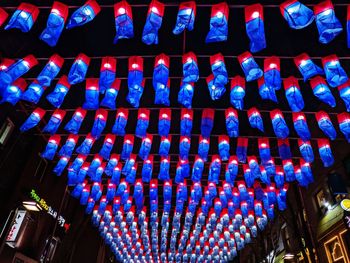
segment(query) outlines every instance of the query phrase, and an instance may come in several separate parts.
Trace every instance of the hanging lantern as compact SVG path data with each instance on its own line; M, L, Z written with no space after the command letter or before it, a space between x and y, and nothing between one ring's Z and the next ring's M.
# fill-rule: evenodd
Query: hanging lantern
M92 178L94 178L97 170L101 165L103 161L103 156L102 158L99 154L95 154L93 159L90 164L88 172L88 175ZM97 181L99 180L95 180L93 181Z
M239 122L237 112L235 109L231 108L227 108L225 111L226 121L226 127L227 133L229 137L238 137L239 135Z
M304 81L306 81L318 75L324 75L324 71L312 61L308 54L304 53L302 53L294 58L294 62L296 66L297 66L300 73L302 74Z
M187 83L192 83L192 86L194 86L193 82L197 82L199 78L199 71L197 59L196 55L192 52L188 52L182 56L183 72L183 77L182 82L186 84Z
M300 159L300 165L301 171L304 177L309 183L313 183L314 181L314 180L311 168L310 163L306 162L302 159Z
M78 107L75 111L71 119L66 125L64 129L69 132L75 134L77 134L86 115L86 110L82 109L83 108Z
M216 85L220 87L224 87L228 82L228 75L225 64L223 55L221 53L217 53L217 54L210 56L210 60L211 68L214 78L214 85ZM219 93L220 95L217 99L225 92L223 91Z
M98 79L95 79L90 78L86 79L85 97L85 101L83 105L83 108L89 110L95 110L99 108L99 88Z
M154 44L158 44L158 31L162 25L162 21L165 7L164 4L156 0L152 0L149 6L148 12L145 24L142 35L142 42L148 45Z
M61 148L58 154L58 156L62 157L63 156L70 157L72 154L79 138L78 135L76 135L70 134L67 139L65 143Z
M248 109L247 113L249 122L251 127L259 130L262 132L264 132L264 127L263 120L259 111L254 107L249 109Z
M101 149L99 153L99 155L103 157L104 159L109 160L110 154L114 145L115 140L116 136L112 134L107 134L105 138Z
M131 172L133 166L135 165L137 156L135 155L137 154L130 154L129 158L126 160L122 170L122 174L126 175L127 178L128 176ZM125 180L130 183L132 183L129 180Z
M159 155L162 157L167 157L169 154L169 152L171 144L171 135L167 136L169 137L162 136L161 139L159 147Z
M95 141L95 138L89 133L85 138L83 142L81 144L76 150L76 151L78 154L87 155L89 154L92 147Z
M302 29L306 27L311 24L314 20L315 19L313 11L303 4L296 0L287 0L280 5L280 11L282 15L288 23L289 27L293 29Z
M282 161L283 165L283 171L284 169L285 178L287 182L291 182L295 180L296 179L295 177L294 168L293 164L291 160L284 160Z
M8 23L5 27L5 30L11 29L15 29L16 28L25 33L30 31L36 20L40 12L38 7L29 3L21 3L11 17Z
M311 136L306 119L306 117L304 113L300 112L296 113L294 111L292 115L293 116L293 120L294 128L298 135L301 139L306 141L310 140Z
M190 137L185 136L181 136L180 138L179 147L179 155L181 159L188 159L188 157L190 150L191 141Z
M150 153L152 146L152 144L153 136L149 134L145 134L147 135L142 139L141 145L139 151L139 156L142 160L146 160L148 157Z
M209 169L208 181L217 184L219 183L219 179L221 168L221 161L219 156L217 155L213 155L212 158L212 160L210 164Z
M178 95L178 102L184 106L186 108L191 108L192 106L192 101L194 90L194 83L187 83L182 81L180 85L180 89Z
M113 110L116 109L116 99L118 95L120 87L121 82L120 79L115 79L114 81L109 88L106 89L104 98L102 100L100 104L100 106L106 107ZM100 91L101 93L101 86L99 86ZM98 95L97 98L98 100Z
M244 163L246 162L247 155L248 139L249 138L238 137L237 142L236 155L238 159L239 162Z
M225 180L230 184L233 186L238 173L238 162L237 157L232 155L233 156L230 156L229 160L226 166L225 175Z
M120 163L118 163L118 165L114 167L113 172L111 178L111 182L112 182L117 185L119 185L121 173L122 168L122 164Z
M153 170L153 158L155 158L151 155L146 159L144 160L141 173L142 181L142 182L146 182L146 183L151 181Z
M350 112L350 80L345 83L339 86L338 87L339 92L340 96L344 103L347 111Z
M68 76L68 80L69 84L73 85L76 84L83 82L85 78L90 62L91 59L89 57L82 53L80 53L75 59L70 69Z
M200 182L202 177L202 175L204 168L204 163L203 159L202 159L198 156L196 156L193 166L192 172L192 176L191 178L193 182Z
M171 111L172 110L163 108L159 111L158 130L158 134L161 136L167 137L169 133L171 124Z
M330 119L329 115L325 112L324 111L320 111L315 113L316 118L319 127L326 136L330 138L328 139L335 140L337 135L337 134L332 122Z
M329 167L333 165L334 163L334 159L330 145L330 143L328 139L318 139L317 142L318 142L319 154L324 165L324 167Z
M176 167L175 176L175 182L176 184L183 183L184 181L184 174L182 162L187 161L188 163L188 160L179 160Z
M135 135L136 136L140 138L142 138L146 137L147 130L149 123L150 110L146 109L139 109L138 112L138 118L136 126Z
M108 57L103 57L100 69L99 85L100 91L104 95L105 91L111 88L113 83L115 83L116 72L116 68L117 62L116 58L106 56ZM118 87L117 89L119 92L119 90L120 82L119 85L114 85Z
M76 10L71 16L66 27L67 29L71 29L80 26L84 25L89 22L93 20L98 14L101 10L101 9L98 3L94 0L88 0L85 4Z
M287 138L289 134L289 130L282 113L279 109L276 109L270 112L270 116L272 121L272 124L274 131L275 134L278 138L283 139Z
M218 150L220 157L221 160L223 161L227 161L230 157L230 144L229 137L225 135L220 135L218 141Z
M263 162L263 166L266 172L267 176L274 176L276 173L276 169L275 165L274 160L272 157L271 159L267 161L264 164Z
M222 2L217 4L212 5L211 12L210 24L210 28L205 41L207 43L218 42L227 40L228 32L228 24L229 12L229 8L226 2Z
M186 2L181 2L179 6L179 10L178 10L176 23L173 32L176 36L177 35L181 33L186 29L190 31L192 31L194 27L195 18L196 14L196 2L194 1L190 1Z
M210 138L205 138L200 135L199 140L198 149L198 153L199 157L205 161L206 161L208 156L210 145Z
M141 179L137 179L134 188L134 192L133 197L135 201L136 207L139 209L137 210L142 210L143 206L143 184Z
M70 171L74 172L75 173L79 171L83 165L85 161L86 157L87 156L83 155L79 154L74 160L71 164L68 169L68 175Z
M83 182L79 184L78 183L72 191L71 194L74 198L78 198L80 197L83 190L86 186L87 185L87 181Z
M258 86L260 97L261 95L262 100L270 100L277 103L277 98L275 93L275 89L271 86L266 85L264 78L265 77L260 77L262 78L259 78L257 82L258 82Z
M248 36L250 40L250 51L253 53L261 51L261 50L266 48L266 41L265 36L264 23L263 6L260 4L254 4L245 7L245 13L246 31Z
M105 172L107 176L111 177L113 173L114 168L118 165L120 157L118 154L112 153L112 154L109 159L104 172ZM100 154L101 156L101 153Z
M245 96L245 79L240 76L235 76L233 79L232 77L231 84L230 101L234 108L239 109L237 110L242 110L244 106L244 104L243 100Z
M299 86L297 78L296 78L292 76L285 79L284 78L283 84L284 82L285 95L287 99L289 106L293 112L297 112L301 111L304 107L304 103L302 95L300 91L300 86Z
M95 114L95 118L92 129L91 130L91 135L96 139L98 139L101 135L106 125L107 120L108 116L108 112L104 109L98 109Z
M281 167L276 167L276 172L274 176L274 181L276 185L276 187L280 189L281 188L283 187L285 181L284 174L284 173Z
M181 114L180 131L180 135L183 136L191 136L192 127L193 123L193 111L189 109L181 109Z
M167 181L170 180L170 176L169 172L170 166L170 158L168 157L164 158L163 156L161 159L160 166L159 170L160 169L158 177L159 180Z
M128 79L128 86L129 92L127 96L127 100L133 107L137 107L139 106L139 102L142 95L144 89L143 68L143 58L138 56L130 56L128 62L129 66Z
M51 56L48 62L45 66L41 72L38 76L37 79L40 85L45 86L50 86L53 79L57 76L61 69L64 63L64 59L57 54L55 54Z
M54 157L58 148L59 142L60 144L61 137L58 135L52 135L49 139L45 149L41 154L41 157L46 159L49 160L53 160Z
M257 158L254 156L249 156L248 159L248 163L251 175L254 178L260 178L261 176L261 172L259 164ZM249 187L251 187L250 185Z
M45 110L38 107L33 111L22 125L20 128L20 131L23 132L28 130L38 125L38 124L44 116L46 112L45 111Z
M263 164L270 160L271 158L270 148L269 139L267 138L258 138L258 141L259 155L261 159L262 164Z
M0 26L4 25L3 24L7 19L9 15L8 14L3 8L0 8Z
M125 175L126 177L126 181L131 184L134 184L135 182L137 170L137 164L134 164L130 169L126 171ZM128 159L127 163L129 161Z
M248 165L247 164L243 164L243 175L245 182L248 187L252 187L254 183L255 178L253 174L252 174L250 169Z
M126 135L125 134L125 128L127 124L128 116L128 109L120 108L119 108L116 114L116 117L115 122L112 128L112 132L117 135L122 136Z
M260 178L261 182L265 183L267 185L271 185L270 175L268 174L267 173L266 168L265 170L264 166L260 166L260 172L261 170Z
M166 106L170 105L169 97L170 91L169 69L170 61L169 56L168 56L164 54L160 54L155 58L155 62L153 74L153 86L156 94L155 95L155 103L158 104L162 104Z
M337 114L338 124L339 122L339 127L340 131L344 134L345 139L349 142L350 142L350 114L345 112L339 114Z
M298 143L300 152L303 159L307 162L312 163L314 160L314 155L312 147L310 141L304 141L300 139L298 139Z
M264 62L264 77L265 85L278 91L281 87L282 79L281 81L280 66L280 60L279 58L275 56L271 56L271 57L265 59Z
M63 119L66 113L64 110L56 109L53 113L50 119L42 131L45 132L47 132L53 135L54 134L55 134Z
M7 102L13 105L17 104L17 103L20 99L27 86L27 85L26 81L22 78L16 79L13 83L8 86L7 87L4 91L2 100L0 102L1 103Z
M115 4L114 7L115 24L116 28L116 35L114 39L114 44L115 44L121 39L129 39L134 37L134 29L133 24L132 9L130 5L125 1L124 0Z
M326 0L326 1L319 3L314 6L314 12L316 19L316 24L318 29L319 35L319 42L323 44L327 44L333 40L343 29L341 24L337 17L336 18L335 13L333 5L331 1L330 0Z
M309 183L307 179L305 178L303 172L302 174L300 166L296 165L298 166L295 166L295 175L296 179L299 184L300 185L304 187L307 187Z
M121 155L120 155L122 160L127 160L130 156L132 152L134 143L134 139L133 135L128 134L124 136L123 148L122 149Z
M56 175L57 176L61 176L61 175L68 163L69 159L69 158L65 156L61 156L55 167L54 166L53 171Z
M171 201L172 195L172 182L170 181L165 181L163 185L163 198L164 202L169 201Z
M37 80L34 80L27 88L21 97L21 100L24 100L36 104L38 103L46 88L40 85Z
M91 187L90 185L86 185L86 187L85 185L81 192L80 199L80 204L82 205L86 205L90 194L90 187Z
M214 124L214 117L215 111L212 109L204 109L202 112L201 131L201 135L206 138L209 138Z
M220 99L223 95L225 93L226 89L224 85L218 82L216 84L217 78L212 74L206 78L206 80L208 87L209 92L212 100L216 100Z
M258 79L262 77L263 76L263 72L260 68L259 66L254 59L254 58L250 52L244 52L238 56L238 60L243 71L245 75L247 83Z
M51 93L46 96L46 98L50 103L52 105L57 108L59 108L62 104L66 95L68 92L70 88L70 83L69 85L68 79L66 75L62 75L56 85L54 89Z
M323 66L327 81L331 87L336 87L345 83L349 80L347 74L341 65L337 56L333 54L323 58L322 59Z
M279 154L282 160L287 160L292 158L292 154L290 148L290 144L288 139L277 139L278 145Z

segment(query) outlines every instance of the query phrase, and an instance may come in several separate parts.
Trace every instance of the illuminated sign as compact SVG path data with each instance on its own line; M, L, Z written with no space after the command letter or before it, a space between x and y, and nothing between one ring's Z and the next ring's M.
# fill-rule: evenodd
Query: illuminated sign
M13 222L6 239L6 242L15 242L19 232L21 226L25 217L26 211L24 210L17 210L16 214L14 218Z

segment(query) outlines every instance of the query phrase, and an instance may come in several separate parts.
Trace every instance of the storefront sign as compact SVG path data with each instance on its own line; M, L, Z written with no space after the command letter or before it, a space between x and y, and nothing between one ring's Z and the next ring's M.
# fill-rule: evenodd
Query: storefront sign
M24 210L18 210L15 216L11 227L9 231L9 233L6 239L6 242L15 242L22 224L25 217L26 211Z

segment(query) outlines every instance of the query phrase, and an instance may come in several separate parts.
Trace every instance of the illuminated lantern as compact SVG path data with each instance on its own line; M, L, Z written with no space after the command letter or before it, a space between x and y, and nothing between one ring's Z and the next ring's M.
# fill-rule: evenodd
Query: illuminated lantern
M239 162L244 163L246 162L247 156L248 138L238 137L237 142L236 155L238 159Z
M271 159L267 161L264 163L263 164L265 170L267 175L270 176L274 176L276 172L276 169L275 164L273 158L271 158Z
M240 76L235 76L233 79L232 77L231 84L230 101L234 108L239 109L237 110L242 110L244 105L244 101L243 100L245 96L245 79Z
M95 141L94 137L89 134L88 134L84 140L76 150L76 151L78 154L87 155L89 154L92 147Z
M60 157L65 156L67 157L72 155L72 154L77 143L79 137L76 135L70 134L67 139L65 143L61 148L58 154Z
M69 84L73 85L76 84L83 82L85 78L90 62L91 59L89 57L82 53L80 53L76 58L73 63L70 69L68 76L68 80Z
M300 165L301 171L303 175L308 181L310 183L314 182L314 180L311 168L310 163L306 162L302 159L300 159Z
M52 135L49 139L45 149L41 154L41 157L46 159L49 160L53 160L54 157L61 139L59 135Z
M298 143L300 152L302 157L306 162L310 162L310 163L314 161L314 155L312 147L310 141L304 141L300 139L298 139Z
M259 78L257 82L258 82L258 86L259 92L260 95L263 100L270 100L274 102L277 102L277 98L275 93L275 89L271 86L266 85L264 78L265 77L260 77L262 78Z
M74 172L80 171L79 170L82 166L83 165L86 158L86 156L82 155L79 154L74 160L69 167L68 170L69 172L70 170Z
M126 176L130 173L132 168L135 164L136 162L136 158L137 158L135 154L130 154L129 158L126 160L122 170L122 174L126 175Z
M98 3L94 0L88 0L85 4L76 10L71 16L66 27L67 29L71 29L76 27L81 26L93 20L101 10L101 9Z
M323 66L327 81L331 87L336 87L345 83L349 80L347 74L341 65L337 56L333 54L323 58L322 59Z
M169 172L170 166L170 158L168 157L162 157L161 159L158 178L160 180L166 181L170 180L170 176Z
M225 180L233 186L238 173L238 161L236 156L230 156L229 161L226 166L225 176Z
M210 59L211 69L214 76L214 85L222 86L222 87L228 83L228 75L225 64L223 55L221 53L217 53L217 54L210 56ZM215 99L219 99L224 92L224 91L223 91L218 94L221 95Z
M148 12L145 24L142 35L142 42L148 45L154 44L158 44L158 30L159 30L161 26L164 13L165 5L160 2L156 0L152 0L149 6Z
M144 160L141 173L142 181L143 182L150 182L151 178L152 178L153 166L153 156L151 155L152 156L147 156L149 157L145 160Z
M264 127L263 120L259 111L254 107L249 109L248 109L247 113L249 122L251 127L259 130L262 132L264 132Z
M126 181L129 183L134 184L135 182L137 170L137 164L135 164L131 167L130 171L127 172L126 177Z
M112 132L117 135L122 136L126 135L125 134L125 128L127 124L128 116L128 110L123 108L119 108L116 114L116 117L115 122L112 128Z
M206 78L206 80L208 87L209 92L212 100L215 100L220 99L223 95L225 93L226 89L224 85L218 82L216 83L217 78L212 74Z
M90 164L88 172L88 175L93 178L96 173L97 169L101 166L103 159L104 158L99 155L100 154L95 154L93 159Z
M271 158L270 148L269 139L267 138L258 138L258 141L259 155L263 164L270 160Z
M64 129L69 132L75 134L77 134L86 115L86 110L83 109L79 107L79 108L76 109L71 119L66 125Z
M51 56L48 62L45 66L41 72L38 76L37 79L40 85L45 86L50 86L53 79L57 76L63 65L64 61L64 59L58 55L56 54L55 54Z
M46 88L40 85L37 80L34 80L27 88L21 97L21 100L24 100L36 104L38 103Z
M96 139L98 139L101 135L106 125L108 114L108 113L106 110L102 109L98 109L95 114L95 118L92 129L91 130L91 135Z
M146 137L143 138L141 144L139 151L139 156L142 160L146 160L148 157L150 153L152 145L153 136L149 134L147 134Z
M114 7L115 24L116 28L116 35L114 39L114 44L115 44L121 39L129 39L134 37L134 29L133 24L132 9L130 5L125 1L124 0L115 4Z
M7 19L9 15L8 14L3 8L0 8L0 26L4 25L3 24Z
M324 71L312 61L308 54L304 53L302 53L294 58L294 62L296 66L297 66L300 73L302 74L304 81L306 81L318 75L324 75Z
M86 206L85 213L86 214L91 214L93 211L94 206L95 208L95 202L93 198L89 198Z
M248 163L251 175L254 178L259 178L261 177L261 173L260 166L259 166L257 158L254 156L249 156L248 159Z
M163 199L166 203L166 201L171 201L172 195L172 182L170 181L165 181L163 185Z
M167 157L169 154L169 152L171 144L171 137L170 135L167 137L162 136L161 139L159 147L159 155L162 157Z
M297 182L298 180L299 185L304 186L302 187L307 187L309 183L307 179L306 179L301 171L301 170L300 166L295 166L295 175Z
M52 47L56 46L57 43L64 28L65 23L68 17L68 14L69 10L68 6L60 2L56 1L53 4L51 11L46 24L46 28L43 31L40 36L41 41L42 40L50 46Z
M316 19L316 24L318 29L319 35L319 42L324 43L322 44L327 44L333 40L343 29L341 24L337 17L336 18L334 8L332 2L329 0L327 0L322 2L315 5L314 8L314 12Z
M277 139L278 145L279 154L282 160L292 159L292 154L290 148L289 140L287 139Z
M202 197L202 188L200 182L197 182L193 184L192 187L191 193L191 197L195 202L199 203Z
M96 170L94 174L90 175L90 179L95 182L100 182L102 180L102 176L104 172L105 166L107 164L103 163L96 169Z
M239 135L239 122L237 112L236 110L232 108L229 108L225 110L226 122L226 127L227 133L229 137L238 137Z
M199 157L205 161L206 161L208 156L210 145L210 139L208 138L203 138L200 134L198 148L198 153Z
M284 82L285 95L287 99L289 106L293 112L297 112L301 111L304 107L304 103L303 99L298 82L298 81L295 77L291 76L291 77L284 79L283 84Z
M315 19L313 11L303 4L296 0L287 0L280 5L280 11L282 15L288 23L289 27L293 29L302 29L306 27L311 24L314 20Z
M215 111L212 109L204 109L202 112L201 131L201 135L206 138L209 138L214 124L214 117Z
M178 184L183 182L184 181L185 173L186 172L188 171L184 171L185 166L181 163L186 162L188 163L188 160L179 160L176 167L175 176L175 182ZM188 175L187 173L186 175Z
M85 99L83 106L84 109L95 110L99 108L99 92L98 79L95 79L90 78L86 79Z
M284 160L282 161L283 165L283 171L284 169L285 178L287 182L291 182L295 180L296 179L295 177L294 168L293 164L291 160Z
M220 135L218 141L218 149L221 161L227 161L230 157L230 144L229 137L225 135Z
M86 186L87 182L86 181L81 183L76 185L72 191L71 194L74 198L78 198L80 197L83 190Z
M306 118L305 114L301 112L297 113L294 113L293 111L292 117L293 115L293 120L294 128L300 138L306 141L309 140L310 140L311 136L306 119Z
M111 182L112 182L117 185L119 185L121 173L122 168L122 164L120 163L118 163L118 165L114 167L113 172L111 178Z
M56 85L54 89L51 93L46 96L46 98L50 103L52 105L57 108L59 108L62 104L66 95L68 92L70 88L70 84L68 83L68 79L66 75L62 75Z
M268 175L265 168L263 167L265 166L261 166L260 169L261 173L260 177L261 181L267 185L270 185L271 183L270 179L270 175Z
M133 149L134 139L133 135L129 135L129 134L124 136L123 148L122 149L121 155L120 155L122 160L126 160L130 157L130 153L131 155Z
M222 2L217 4L212 5L210 23L210 28L205 41L207 43L218 42L227 40L228 30L228 26L229 8L226 2Z
M107 134L105 138L101 149L99 153L104 159L108 160L115 141L115 135L109 134Z
M276 170L276 172L274 176L274 181L276 185L276 187L280 189L281 188L283 187L285 181L284 178L284 173L282 169L280 168L282 167L277 167Z
M344 136L349 143L350 141L350 114L345 112L343 113L337 114L338 124L339 122L339 127L340 131L344 134Z
M34 24L40 12L38 7L29 3L21 3L11 17L8 23L5 27L5 30L17 28L18 29L25 33L25 32L29 32Z
M212 160L210 164L209 170L208 181L217 184L219 183L219 179L221 168L221 161L218 155L213 155L212 158Z
M178 103L182 104L185 108L191 108L192 106L192 102L194 91L194 83L189 83L181 81L180 88L178 95Z
M20 131L23 132L28 130L38 125L38 124L44 116L46 111L40 108L36 108L29 116L26 120L22 125L20 128Z
M138 112L138 118L136 126L135 135L136 136L140 138L142 138L146 137L147 130L149 123L150 110L146 109L139 109Z
M143 185L141 179L137 179L135 183L134 190L133 198L134 198L136 206L139 207L141 207L143 205ZM143 208L139 209L141 210Z
M119 83L115 83L116 71L117 60L113 57L103 57L100 69L99 85L100 91L104 95L105 91L111 88L113 83L115 84L114 87L117 87L116 90L119 90L120 82Z
M118 165L120 156L117 154L113 153L110 157L107 164L104 172L108 175L106 176L112 176L113 173L113 169ZM100 154L101 156L101 153Z
M189 2L184 2L180 3L179 8L177 15L177 19L176 22L174 30L173 28L173 32L176 36L177 35L181 33L186 29L190 31L192 31L194 27L195 18L196 14L196 5L195 1L187 1Z
M279 109L276 109L272 111L271 110L270 115L272 122L273 129L275 134L278 138L283 139L287 138L289 134L289 130L282 113Z
M204 168L204 163L203 159L202 159L198 156L196 156L193 166L192 172L192 176L191 178L193 182L200 182L202 177L202 175Z
M142 95L144 89L143 70L143 58L138 56L131 56L133 57L129 57L128 63L129 67L128 78L128 86L129 92L127 97L127 101L134 107L138 107L139 106L139 102Z
M329 115L325 112L324 111L320 111L315 113L319 128L321 129L324 134L332 140L335 140L337 135L336 132L336 131L331 120L330 119Z
M192 83L192 86L194 86L193 82L197 82L199 78L199 71L197 59L196 55L192 52L188 52L182 56L183 70L183 77L182 82L185 83Z
M215 198L214 203L214 210L217 217L220 217L221 212L223 208L223 205L221 201L219 200L221 199Z
M80 197L80 204L82 205L86 205L90 194L90 185L86 185L82 190Z
M247 83L258 79L262 77L263 76L263 72L260 68L259 66L254 59L254 58L250 52L244 52L238 56L238 60L243 71L245 75Z
M116 107L116 98L117 98L120 87L120 83L121 83L120 79L115 79L115 80L111 85L110 87L106 89L104 98L102 100L100 104L100 106L106 107L114 110ZM101 86L99 86L100 91L101 93ZM97 97L98 100L98 96L95 97L95 98Z
M340 96L344 103L347 111L350 112L350 81L348 81L342 85L341 84L338 88Z
M254 53L260 51L265 48L266 48L266 41L265 36L264 23L263 6L260 4L254 4L245 7L245 13L246 31L248 36L250 40L250 51Z
M43 130L43 132L47 132L51 134L57 133L56 132L62 121L66 113L64 110L56 109L53 113L50 119L46 125Z
M248 187L252 187L254 183L255 178L251 172L251 171L248 165L244 164L243 167L243 175L245 182Z
M179 148L179 155L181 159L188 159L188 157L190 150L191 141L190 137L182 136L180 137Z
M155 62L153 74L153 85L155 92L155 104L162 104L168 106L170 105L169 96L170 92L170 88L169 69L170 61L168 56L164 54L160 54L155 58Z
M172 110L163 108L159 110L158 128L158 134L161 136L167 137L169 133L171 124L171 111Z
M13 105L15 105L20 99L27 86L27 85L26 81L22 78L20 78L16 80L11 84L4 90L3 97L0 103L8 102L9 103Z
M273 89L278 90L281 88L281 84L280 63L280 59L275 56L271 56L273 57L266 58L264 61L264 81L266 86Z
M183 136L191 136L192 127L193 123L193 111L189 109L182 109L181 112L180 133L180 135Z

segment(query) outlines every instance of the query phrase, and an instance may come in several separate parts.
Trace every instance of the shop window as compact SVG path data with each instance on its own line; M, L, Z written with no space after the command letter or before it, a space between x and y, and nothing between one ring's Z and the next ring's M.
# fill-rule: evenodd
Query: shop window
M338 236L335 237L325 243L325 248L327 257L329 262L334 263L332 262L340 263L344 263L348 261L346 261L346 257L344 254L344 249L341 244L339 239Z

